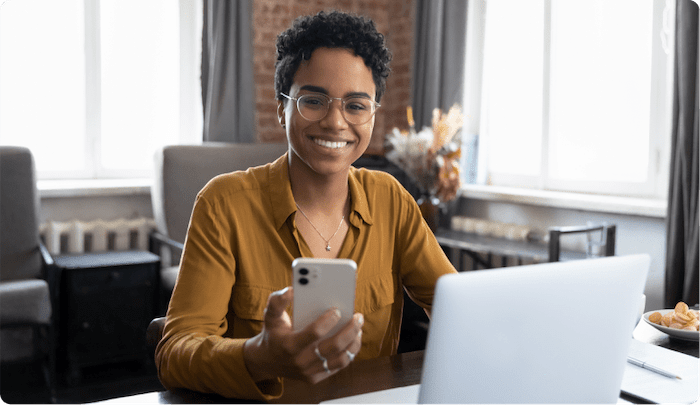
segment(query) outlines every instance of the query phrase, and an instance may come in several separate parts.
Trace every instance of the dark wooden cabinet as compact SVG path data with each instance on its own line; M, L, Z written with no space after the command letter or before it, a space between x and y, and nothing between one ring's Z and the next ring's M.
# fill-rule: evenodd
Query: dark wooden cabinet
M53 287L57 330L57 360L58 374L71 386L81 380L85 367L130 361L152 361L152 354L147 351L145 338L148 324L158 313L160 284L159 257L149 252L137 251L109 252L59 256L55 258L54 283Z

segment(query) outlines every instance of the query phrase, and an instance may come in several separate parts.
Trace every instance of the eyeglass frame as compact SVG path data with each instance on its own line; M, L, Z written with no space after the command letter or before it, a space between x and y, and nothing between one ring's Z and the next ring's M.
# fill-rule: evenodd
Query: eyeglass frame
M280 95L295 102L295 105L301 117L310 122L317 122L323 120L327 115L330 110L330 105L335 100L341 101L341 113L346 122L353 125L362 125L370 121L377 111L377 109L382 105L378 103L370 98L357 96L351 96L342 98L340 97L331 97L322 93L314 93L304 94L297 97L292 97L284 93L280 92ZM348 120L345 114L345 107L346 99L354 99L356 98L364 99L372 103L373 108L367 120L361 123L353 123ZM316 120L312 120L305 117L301 112L299 106L299 100L307 96L320 96L325 97L328 101L328 106L324 115L320 118Z

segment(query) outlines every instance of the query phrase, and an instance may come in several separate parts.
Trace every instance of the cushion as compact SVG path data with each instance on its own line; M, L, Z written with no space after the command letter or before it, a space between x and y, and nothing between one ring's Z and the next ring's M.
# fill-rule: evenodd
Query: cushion
M45 280L33 279L25 280L0 282L0 325L5 326L9 324L49 324L51 316L51 309L48 284Z

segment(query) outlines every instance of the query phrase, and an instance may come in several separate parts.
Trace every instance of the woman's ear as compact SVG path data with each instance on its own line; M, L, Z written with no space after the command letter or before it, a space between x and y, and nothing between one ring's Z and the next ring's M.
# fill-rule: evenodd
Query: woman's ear
M281 100L277 100L277 112L278 120L282 127L282 128L286 128L286 120L284 108L284 102Z

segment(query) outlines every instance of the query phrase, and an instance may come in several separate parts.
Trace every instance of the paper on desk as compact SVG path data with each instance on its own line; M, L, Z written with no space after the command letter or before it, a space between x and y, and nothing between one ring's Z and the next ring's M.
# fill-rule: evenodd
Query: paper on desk
M413 385L388 389L336 399L321 402L321 404L417 404L419 392L420 384L415 384Z
M666 377L643 368L627 363L621 389L626 393L656 403L693 403L698 401L699 389L699 373L700 363L697 358L665 348L645 343L632 339L629 350L629 355L663 369L674 373L682 378L682 380Z

